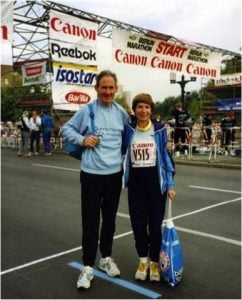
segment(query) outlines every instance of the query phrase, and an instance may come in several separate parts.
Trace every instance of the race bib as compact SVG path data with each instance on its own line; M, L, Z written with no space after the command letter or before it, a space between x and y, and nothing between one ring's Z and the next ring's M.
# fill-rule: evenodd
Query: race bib
M134 141L131 146L131 159L132 167L151 167L156 165L156 150L155 143L154 141L140 142L136 142Z

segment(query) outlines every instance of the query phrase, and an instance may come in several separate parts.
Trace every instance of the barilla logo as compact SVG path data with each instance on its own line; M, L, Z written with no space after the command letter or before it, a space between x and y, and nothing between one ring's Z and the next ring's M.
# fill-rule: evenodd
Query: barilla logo
M65 98L69 103L80 104L85 104L89 102L91 98L88 94L76 91L73 91L66 94Z

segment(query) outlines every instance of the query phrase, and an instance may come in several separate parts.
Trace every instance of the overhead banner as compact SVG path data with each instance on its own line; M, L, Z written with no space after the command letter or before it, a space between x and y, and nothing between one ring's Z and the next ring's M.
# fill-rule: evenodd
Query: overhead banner
M189 75L193 77L202 77L215 79L220 77L220 69L222 57L222 53L212 52L209 50L198 50L188 46L175 44L167 41L153 38L147 36L129 32L118 29L113 29L113 61L118 64L125 64L135 66L139 66L157 69L164 71L177 72Z
M54 11L50 11L49 28L50 46L50 50L53 63L52 64L53 69L52 92L53 106L55 109L76 111L80 106L88 103L97 96L94 88L97 71L97 38L98 24L93 22L58 12Z
M12 65L12 50L13 30L13 9L14 1L1 1L1 64L5 64ZM4 57L4 62L3 60Z
M22 80L23 80L22 84L23 86L39 84L43 84L47 82L46 71L46 62L39 62L41 63L36 63L26 64L21 66L22 72Z
M13 1L1 1L1 42L6 43L10 43L8 44L12 45L12 41L13 25Z
M217 111L223 111L221 112L230 111L240 111L241 109L241 99L218 99L215 101L215 105L217 109Z
M85 20L72 16L51 10L50 12L49 27L49 35L50 39L57 40L73 44L77 44L88 47L92 47L96 46L97 36L98 25L97 23Z
M233 85L242 84L242 74L240 73L232 73L234 74L229 74L221 75L219 80L215 80L214 82L215 86Z
M95 89L93 87L89 87L77 85L65 85L56 83L52 83L52 88L53 108L61 110L67 110L74 111L79 110L80 106L85 105L90 102L97 97Z
M89 47L81 45L61 42L57 40L50 40L50 51L52 58L53 61L65 62L70 63L85 65L97 65L97 53L96 44L95 47Z

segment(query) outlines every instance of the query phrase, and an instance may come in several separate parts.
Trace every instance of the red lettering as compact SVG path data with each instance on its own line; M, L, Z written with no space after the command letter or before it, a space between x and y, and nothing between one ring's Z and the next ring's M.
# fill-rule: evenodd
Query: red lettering
M26 76L28 76L41 75L42 71L42 65L39 66L29 67L26 68Z
M97 35L95 30L89 29L82 27L80 27L77 25L67 23L63 23L61 19L56 17L53 17L50 21L50 25L53 30L57 32L62 32L65 34L76 36L78 36L89 39L90 40L96 40L96 35Z
M69 92L65 97L66 100L70 103L81 104L85 104L89 102L91 98L88 94L80 92L78 92L72 91L74 92Z
M186 50L187 52L188 48L186 47L170 44L163 41L161 41L158 45L156 49L156 53L160 53L166 55L182 58Z
M1 27L1 31L2 39L4 40L8 40L8 27L4 25L2 26Z

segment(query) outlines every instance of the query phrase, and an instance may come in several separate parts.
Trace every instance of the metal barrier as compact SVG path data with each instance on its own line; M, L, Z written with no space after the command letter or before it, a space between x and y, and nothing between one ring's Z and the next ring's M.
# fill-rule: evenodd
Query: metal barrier
M20 148L21 136L21 132L19 131L12 134L8 133L4 134L1 135L1 140L0 138L1 144L1 148L9 148L15 150ZM62 150L63 148L63 140L62 136L61 136L57 138L53 136L51 136L51 147L53 151L56 150ZM40 140L40 150L44 150L44 146L42 134L41 133Z
M207 127L193 126L192 130L190 127L184 127L178 128L186 131L186 142L182 144L181 139L175 146L174 139L175 128L168 126L168 139L172 145L172 150L176 157L182 156L184 158L188 159L192 159L194 155L208 155L208 160L217 159L217 156L220 155L226 156L229 154L235 156L234 150L240 147L241 143L241 127L233 127L228 129L234 132L234 139L231 139L229 144L225 144L223 138L227 138L223 134L223 129L219 126L213 125L215 126ZM182 147L186 146L188 148L187 152L185 149L182 154L175 151L176 146ZM210 140L209 140L205 129L209 129L207 128L211 128L211 136Z

